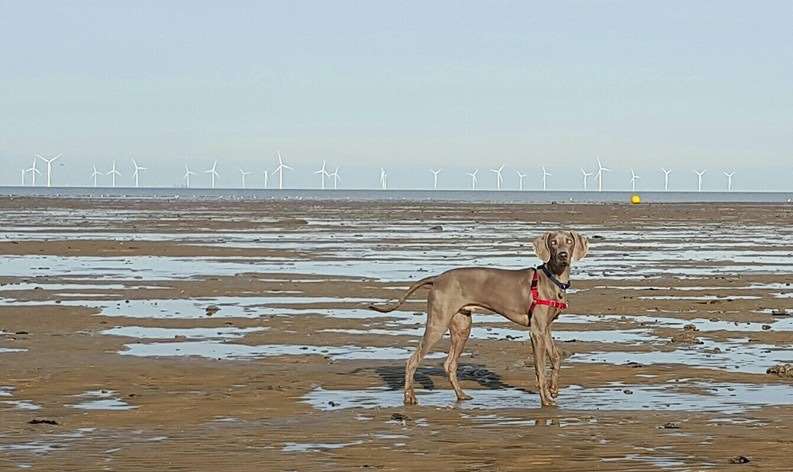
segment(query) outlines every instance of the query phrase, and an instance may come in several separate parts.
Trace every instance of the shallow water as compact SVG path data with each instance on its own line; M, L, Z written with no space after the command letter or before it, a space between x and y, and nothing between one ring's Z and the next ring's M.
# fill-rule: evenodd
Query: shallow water
M335 308L313 308L318 304L354 304L365 306L372 302L384 302L376 298L283 296L283 292L273 292L259 296L234 296L182 299L159 299L155 298L118 300L114 299L107 300L74 298L43 300L32 300L20 301L12 298L0 297L0 306L50 306L54 305L91 307L99 309L102 316L120 316L138 318L171 318L188 319L208 317L226 318L233 317L249 318L263 316L312 313L333 316L347 310L359 311L359 313L368 312L369 316L374 316L376 312L367 309ZM218 308L212 315L207 315L207 309L211 306Z
M617 285L598 285L593 288L600 289L627 290L644 291L699 291L722 290L766 290L793 289L789 283L753 283L747 286L734 286L730 285L722 286L639 286Z
M282 452L316 452L325 450L338 449L364 443L360 440L347 443L302 443L286 442L282 448Z
M691 295L686 296L670 295L656 295L654 296L639 296L638 299L643 300L670 300L693 301L700 301L721 300L725 301L734 300L751 300L760 299L763 297L748 295L701 295L697 296Z
M238 360L253 359L265 357L300 355L319 355L336 360L387 359L405 359L412 354L413 350L391 347L330 346L297 345L291 344L248 345L204 341L184 342L126 344L119 354L144 357L201 357L220 360ZM445 357L444 353L435 353L426 357L431 358Z
M601 459L601 461L605 463L626 462L638 462L652 465L662 469L676 469L685 465L686 463L685 459L693 457L692 455L685 458L654 455L643 453L632 453L619 457L610 457Z
M0 401L0 403L12 405L16 408L14 409L23 410L37 410L41 409L41 407L28 400L3 400L5 401Z
M619 343L634 344L659 341L659 338L650 334L645 330L635 330L577 331L553 331L553 339L563 342L577 341L584 342ZM478 327L474 326L471 330L471 339L484 339L499 340L506 339L520 341L529 341L529 334L527 330L492 327ZM319 332L328 332L361 335L390 335L421 336L424 332L424 327L406 329L340 329L334 328L324 329Z
M241 273L282 273L361 277L392 281L402 281L417 277L422 273L439 273L453 268L467 265L512 268L523 268L535 265L537 261L528 249L519 247L488 251L477 248L454 247L447 250L434 249L389 251L393 245L362 249L353 241L335 254L319 251L315 254L323 259L300 259L293 256L281 259L273 257L191 257L145 256L111 257L79 256L6 256L3 275L23 277L38 276L90 276L105 280L166 280L192 278L208 275L235 275ZM793 258L789 250L755 252L723 249L705 251L644 249L630 252L602 250L598 257L583 260L574 267L572 279L613 278L641 279L647 276L707 276L719 274L790 272L793 268Z
M4 348L0 347L0 353L10 353L27 352L28 350L29 349L19 348Z
M680 385L688 389L692 387L703 389L702 394L681 391L672 385L630 385L614 384L608 387L588 388L573 386L562 389L557 400L560 410L666 410L693 411L716 411L728 414L737 413L747 409L770 405L785 405L793 402L793 387L782 384L748 384L730 383L712 384L696 382ZM416 390L419 405L437 407L451 407L465 409L536 409L540 407L538 395L514 388L506 389L466 389L472 400L456 402L453 390ZM403 408L403 392L380 387L361 390L328 390L318 387L301 398L317 410L328 411L353 408Z
M109 391L98 390L94 391L88 391L76 397L86 399L77 404L65 405L69 407L84 410L101 410L124 411L138 408L138 406L130 405L117 397L114 391Z
M126 326L122 327L117 327L102 331L101 334L108 335L121 336L145 339L172 339L178 337L183 337L187 339L230 339L242 337L249 333L263 331L269 329L264 327L241 328L235 327L199 328L169 328L149 327Z
M746 342L746 340L736 340L724 342L703 339L703 344L695 345L687 345L671 351L631 352L599 352L575 353L567 360L570 362L615 364L619 365L634 362L646 365L669 364L682 364L692 368L713 369L735 372L754 373L765 373L767 368L782 362L793 362L793 347L781 347L777 345L770 345ZM714 352L717 348L721 352Z

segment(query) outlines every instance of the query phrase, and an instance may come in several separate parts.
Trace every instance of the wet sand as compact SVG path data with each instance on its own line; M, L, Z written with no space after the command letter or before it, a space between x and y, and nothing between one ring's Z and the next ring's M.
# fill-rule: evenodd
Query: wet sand
M508 205L371 202L92 200L1 198L0 345L0 469L69 470L651 470L790 470L790 446L793 429L793 381L765 373L767 368L793 358L793 205ZM424 324L422 293L399 311L385 315L366 310L367 302L393 299L415 279L453 267L473 265L519 268L538 264L529 241L539 233L557 227L576 229L590 237L590 256L574 268L570 309L554 324L554 334L565 355L558 408L540 408L526 330L492 314L477 313L460 369L461 383L473 400L457 404L441 365L448 341L442 340L417 373L419 406L401 406L404 359L413 351ZM750 458L748 464L730 464L735 455Z

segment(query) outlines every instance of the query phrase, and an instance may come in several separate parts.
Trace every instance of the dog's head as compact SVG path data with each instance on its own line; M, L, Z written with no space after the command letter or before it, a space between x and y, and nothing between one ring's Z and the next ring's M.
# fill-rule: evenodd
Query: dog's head
M536 238L533 242L535 253L542 261L546 263L550 262L559 267L567 267L573 262L583 259L586 255L588 251L588 239L574 231L555 231L546 233Z

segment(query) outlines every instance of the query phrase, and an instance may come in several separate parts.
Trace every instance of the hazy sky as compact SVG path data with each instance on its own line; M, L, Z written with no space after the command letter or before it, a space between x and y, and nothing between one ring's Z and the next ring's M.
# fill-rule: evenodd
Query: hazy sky
M610 188L626 188L631 166L643 177L639 186L656 187L662 182L661 166L673 167L676 188L696 186L695 168L707 168L706 189L724 187L723 169L738 168L737 189L793 189L793 1L564 1L560 2L496 1L286 1L280 2L126 1L0 1L0 161L5 169L0 184L17 184L34 153L65 155L56 170L57 184L85 185L92 164L106 171L115 158L129 184L129 157L133 156L149 168L143 181L150 185L179 185L185 162L203 170L218 158L222 186L239 185L239 166L257 172L249 181L258 185L263 170L272 169L275 150L281 150L296 169L288 178L290 186L317 186L318 180L311 173L326 158L330 166L341 165L346 187L376 187L381 165L390 169L392 187L426 187L432 184L431 165L447 169L441 176L442 187L467 187L466 171L506 164L508 187L518 185L513 168L530 173L526 188L538 188L540 164L551 167L553 188L579 188L581 166L590 167L598 155L615 171L607 177ZM495 178L486 171L479 182L492 187Z

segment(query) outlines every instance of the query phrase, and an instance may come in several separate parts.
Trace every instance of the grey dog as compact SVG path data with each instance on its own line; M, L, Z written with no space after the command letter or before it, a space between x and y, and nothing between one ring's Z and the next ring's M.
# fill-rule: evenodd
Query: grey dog
M566 305L565 290L569 285L570 264L583 259L588 251L588 239L574 231L554 231L537 237L533 242L536 255L545 263L541 267L516 270L472 267L453 269L438 275L421 279L411 286L396 304L385 307L369 306L374 310L385 313L395 310L416 290L422 287L431 287L427 299L427 319L425 331L416 351L406 362L404 400L407 405L417 403L414 387L414 375L421 361L448 330L451 338L451 346L444 367L458 400L470 399L461 388L457 375L458 360L470 335L471 325L471 310L478 308L497 313L520 325L529 327L538 388L543 406L553 406L559 391L558 382L561 356L551 336L551 325ZM550 357L551 367L550 383L546 381L545 356Z

